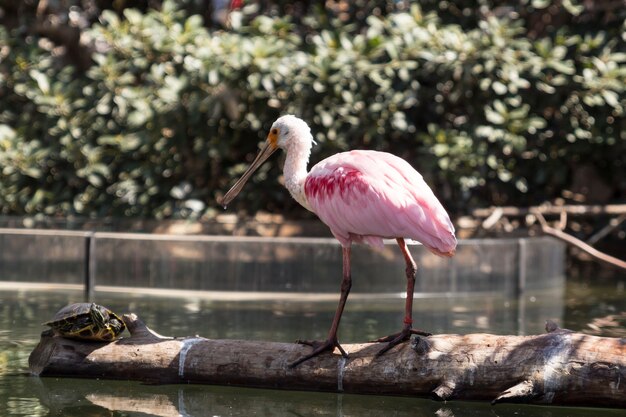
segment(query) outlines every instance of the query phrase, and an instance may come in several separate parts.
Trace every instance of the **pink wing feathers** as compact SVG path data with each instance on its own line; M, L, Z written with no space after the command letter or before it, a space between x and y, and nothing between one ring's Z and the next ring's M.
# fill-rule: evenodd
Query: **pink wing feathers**
M376 247L382 247L382 238L408 238L419 241L433 252L441 256L453 256L456 246L454 228L445 210L418 172L402 159L388 153L372 151L351 151L334 155L322 161L313 167L307 177L305 184L305 194L309 206L328 227L342 245L347 246L353 241L361 241Z

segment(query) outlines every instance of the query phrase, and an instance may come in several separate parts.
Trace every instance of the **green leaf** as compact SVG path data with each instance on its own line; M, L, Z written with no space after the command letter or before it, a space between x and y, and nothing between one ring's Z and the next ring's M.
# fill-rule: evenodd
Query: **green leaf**
M48 77L43 73L37 70L32 69L29 73L29 74L36 82L40 90L46 95L50 93L50 83Z
M571 14L575 16L577 16L585 10L584 6L579 4L574 0L562 0L563 7Z
M531 3L534 8L539 9L543 9L547 7L551 4L551 1L549 0L532 0L532 2Z
M602 92L601 93L606 103L615 108L620 108L619 100L618 95L616 92L609 90L602 90Z
M507 93L508 91L507 86L502 83L498 81L496 81L492 83L492 87L495 93L499 95L503 95Z
M499 113L493 110L489 107L485 107L485 116L488 121L492 123L497 124L499 125L504 123L505 122L505 118Z
M575 69L571 60L560 62L562 61L560 61L553 60L548 63L548 67L549 66L557 71L567 75L572 75L575 73Z

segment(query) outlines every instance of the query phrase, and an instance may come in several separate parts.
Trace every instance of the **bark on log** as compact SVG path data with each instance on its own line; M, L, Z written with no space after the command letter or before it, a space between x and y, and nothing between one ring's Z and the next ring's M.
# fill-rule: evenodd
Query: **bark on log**
M549 323L546 334L534 336L506 336L483 334L456 335L450 334L421 337L400 345L379 358L373 358L381 345L372 343L343 345L349 356L346 360L338 354L323 354L291 370L287 365L309 351L310 347L295 344L237 340L213 340L197 337L175 339L161 336L151 331L135 315L124 316L132 336L109 343L91 343L66 339L45 332L29 359L31 374L38 376L63 376L138 380L153 383L193 383L370 394L381 394L429 397L442 400L462 399L549 404L626 407L626 338L608 338L575 333Z

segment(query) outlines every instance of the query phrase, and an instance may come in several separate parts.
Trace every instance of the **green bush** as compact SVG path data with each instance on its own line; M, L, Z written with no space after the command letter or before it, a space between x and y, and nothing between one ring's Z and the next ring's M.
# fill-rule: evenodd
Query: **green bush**
M161 10L102 11L98 22L82 32L93 47L93 64L85 73L61 61L53 44L35 36L21 36L0 26L0 214L67 216L132 216L166 218L209 217L216 213L215 198L243 171L273 120L283 113L295 113L309 122L320 145L313 150L312 163L335 152L356 148L387 150L407 159L424 174L450 209L460 213L472 206L492 204L535 204L557 197L571 185L572 168L580 161L594 165L610 186L615 200L625 198L626 130L624 125L626 60L624 24L572 24L533 39L527 35L529 22L517 12L464 19L465 28L453 22L451 15L426 1L425 7L359 17L352 23L314 7L296 25L290 18L233 12L231 29L207 29L202 18L165 1ZM234 205L247 210L291 211L296 206L278 184L279 168L275 163L266 165ZM533 1L525 10L538 10L548 2ZM573 2L568 16L583 12Z

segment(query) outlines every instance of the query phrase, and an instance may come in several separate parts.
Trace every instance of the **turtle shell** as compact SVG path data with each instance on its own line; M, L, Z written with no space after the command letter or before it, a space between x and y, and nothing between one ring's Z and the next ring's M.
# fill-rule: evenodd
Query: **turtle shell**
M67 306L58 311L51 321L44 323L52 328L55 333L63 337L87 340L102 341L109 341L114 340L117 336L123 332L126 327L122 319L106 307L93 303L76 303Z

